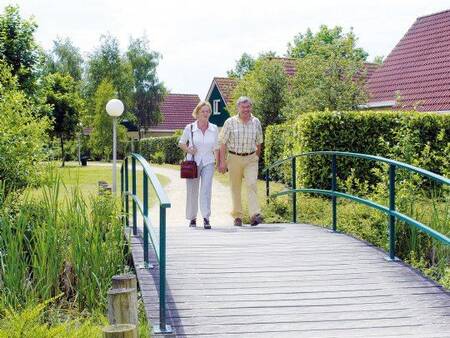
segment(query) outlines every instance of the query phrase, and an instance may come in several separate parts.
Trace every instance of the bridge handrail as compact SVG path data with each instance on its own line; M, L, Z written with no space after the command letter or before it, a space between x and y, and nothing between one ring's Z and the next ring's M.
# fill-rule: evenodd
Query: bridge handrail
M333 231L336 231L337 222L336 201L337 197L349 199L386 213L389 217L389 254L391 260L395 259L395 220L398 219L409 225L415 227L447 245L450 245L450 238L443 234L431 228L408 216L396 211L395 204L395 186L396 168L402 168L407 170L427 177L444 185L450 185L450 179L427 170L420 168L401 162L383 157L359 153L336 151L315 151L295 155L277 161L263 169L266 180L266 197L275 197L283 195L292 194L293 221L295 224L297 220L296 203L296 193L315 193L332 197L332 225ZM369 200L356 196L337 191L337 175L336 162L338 157L348 157L359 158L381 162L389 164L389 207L386 207ZM299 189L296 188L296 158L300 157L315 156L318 155L328 155L332 157L331 170L332 168L331 190L307 188ZM270 170L275 168L288 161L291 161L291 167L292 177L291 188L274 194L270 194Z
M125 226L129 227L129 199L131 196L132 204L132 229L134 237L138 235L137 222L137 210L141 214L143 221L143 236L144 268L150 268L151 266L149 259L149 238L152 247L156 255L159 265L159 327L155 331L163 333L171 333L170 325L166 325L166 209L171 207L170 202L158 178L144 157L137 153L131 153L125 157L121 167L121 190L125 215ZM159 243L155 233L152 228L149 216L149 193L148 180L151 183L158 199L159 203ZM142 166L143 172L142 190L143 192L143 201L140 200L137 194L137 180L136 165L137 161ZM129 191L129 160L131 160L132 192Z
M263 173L277 166L294 158L310 156L315 155L333 155L347 157L361 158L375 161L382 162L389 164L394 165L399 168L403 168L408 170L428 177L438 182L448 185L450 185L450 179L437 174L427 170L413 166L409 164L386 158L379 156L371 155L360 153L347 152L337 151L315 151L313 152L307 152L295 155L279 160L275 162L269 166L263 169Z

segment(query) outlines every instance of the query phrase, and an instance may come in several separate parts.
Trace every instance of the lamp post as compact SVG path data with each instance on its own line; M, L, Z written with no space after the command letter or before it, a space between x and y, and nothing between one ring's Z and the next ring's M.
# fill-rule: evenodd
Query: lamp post
M81 165L81 137L83 130L83 126L81 122L79 122L78 125L79 132L78 133L78 160L80 167Z
M121 116L124 110L124 105L120 100L116 99L111 99L106 106L106 110L109 116L113 117L113 163L112 186L112 193L116 193L116 168L117 164L116 155L116 129L117 117Z

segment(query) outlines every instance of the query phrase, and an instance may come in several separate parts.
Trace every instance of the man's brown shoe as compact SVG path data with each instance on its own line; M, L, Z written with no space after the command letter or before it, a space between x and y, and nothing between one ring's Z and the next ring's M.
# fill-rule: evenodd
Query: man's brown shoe
M256 226L261 223L263 222L262 217L260 214L254 214L256 215L252 216L250 222L251 220L251 226Z
M240 226L238 227L242 226L242 219L240 218L235 218L234 222L234 226Z

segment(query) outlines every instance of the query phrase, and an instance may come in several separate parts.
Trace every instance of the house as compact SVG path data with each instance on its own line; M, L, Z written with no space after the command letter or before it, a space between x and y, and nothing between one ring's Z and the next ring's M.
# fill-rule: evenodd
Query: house
M369 101L367 105L368 109L393 109L443 112L450 112L450 9L435 14L419 17L387 57L380 68L376 70L368 80Z
M163 119L163 121L157 125L149 127L144 136L170 136L177 130L182 130L189 123L193 122L192 112L200 100L199 96L194 94L173 94L171 93L166 96L160 108Z
M214 77L206 97L205 101L208 101L211 105L212 109L212 113L209 120L210 122L215 124L220 127L222 126L227 118L230 117L230 113L227 107L231 104L232 94L238 82L236 79L219 77Z
M214 77L207 94L205 100L211 104L212 109L212 113L209 121L221 127L230 115L229 109L227 107L231 104L233 91L238 83L238 79L219 77ZM289 58L271 57L270 59L280 62L282 65L286 74L290 77L295 75L296 71L296 58ZM365 63L366 69L366 79L379 67L379 65L371 63Z

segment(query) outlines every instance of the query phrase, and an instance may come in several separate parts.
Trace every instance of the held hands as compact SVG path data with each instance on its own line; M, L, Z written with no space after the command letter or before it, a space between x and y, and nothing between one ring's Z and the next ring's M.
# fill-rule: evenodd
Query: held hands
M218 166L218 171L223 174L225 174L227 172L227 168L226 161L219 161Z

